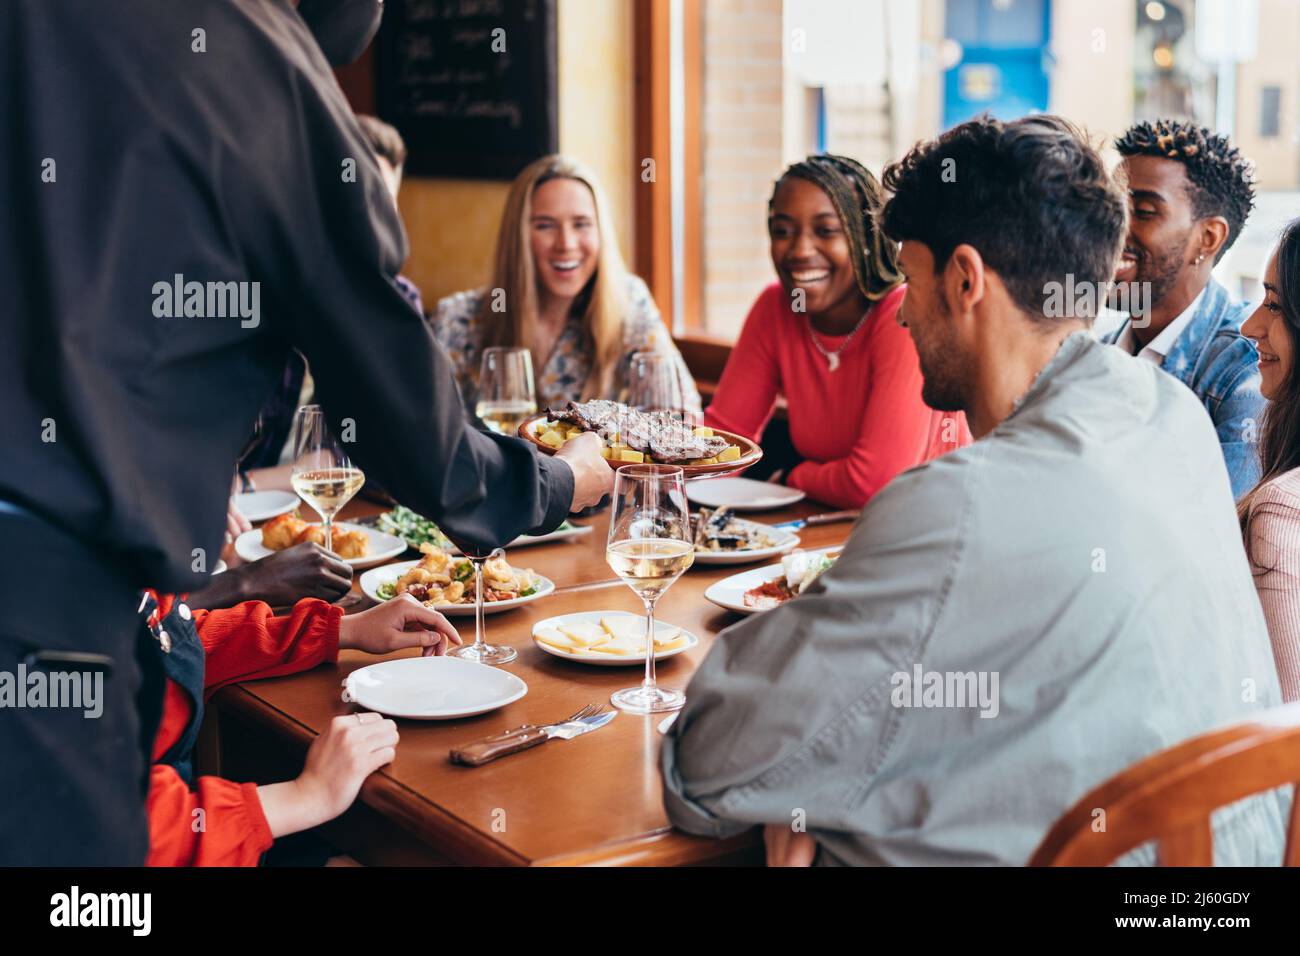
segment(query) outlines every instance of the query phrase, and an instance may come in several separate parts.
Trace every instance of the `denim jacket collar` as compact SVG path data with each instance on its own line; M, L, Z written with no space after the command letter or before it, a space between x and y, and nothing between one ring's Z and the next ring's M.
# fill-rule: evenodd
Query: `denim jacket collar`
M1232 303L1226 289L1212 277L1205 289L1195 315L1184 331L1174 343L1162 364L1163 370L1181 380L1190 387L1194 376L1215 335L1221 329L1226 312Z

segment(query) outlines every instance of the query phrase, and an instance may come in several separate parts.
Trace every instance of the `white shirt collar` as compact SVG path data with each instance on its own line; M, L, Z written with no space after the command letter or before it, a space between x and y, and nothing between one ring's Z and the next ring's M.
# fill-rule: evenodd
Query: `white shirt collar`
M1204 287L1186 308L1147 345L1138 350L1138 341L1133 331L1131 319L1126 325L1116 344L1125 350L1128 354L1143 358L1161 366L1174 344L1193 318L1205 293Z

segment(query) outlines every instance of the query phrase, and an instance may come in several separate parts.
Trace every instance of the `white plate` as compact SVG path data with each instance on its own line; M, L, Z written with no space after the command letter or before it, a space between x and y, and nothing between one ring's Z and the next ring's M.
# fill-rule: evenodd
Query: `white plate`
M344 698L364 709L402 718L432 720L468 717L494 710L518 700L527 694L528 688L524 681L511 672L496 667L450 657L411 657L381 662L353 671L345 681Z
M379 596L378 589L385 583L394 582L409 569L419 564L419 559L395 563L372 569L362 574L359 584L364 594L377 602L382 603L386 600ZM503 601L489 601L484 604L484 615L498 613L528 603L551 594L556 588L550 579L537 575L539 590L527 596ZM439 604L434 609L447 616L472 616L475 612L474 603L462 604Z
M697 565L728 565L748 563L778 556L796 547L800 541L799 536L793 532L758 523L739 519L746 524L755 526L777 542L770 547L731 551L696 550L693 563Z
M335 522L334 529L357 530L365 532L370 540L369 553L363 557L343 559L355 569L370 568L403 554L407 547L403 540L375 529L344 522ZM262 544L262 532L260 527L241 534L234 543L236 553L245 561L254 562L275 553Z
M593 525L580 526L576 525L568 529L558 530L537 536L521 535L505 546L509 548L515 548L541 544L550 542L571 540L585 536L594 530ZM453 546L450 552L458 555L463 552Z
M266 490L238 494L234 495L234 504L243 515L251 522L260 522L294 510L300 503L299 497L292 492L281 490Z
M575 525L569 529L557 530L538 536L520 535L506 547L517 547L535 545L555 541L571 540L587 535L594 530L592 526L588 525L583 526Z
M768 581L779 578L783 573L783 565L779 563L735 574L715 583L704 592L705 599L722 608L742 614L758 613L762 610L744 605L744 596L745 592ZM828 553L842 551L843 545L838 545L819 549L814 549L808 553Z
M693 482L687 485L687 495L691 502L712 508L727 506L736 511L759 511L786 507L804 499L807 495L803 491L782 485L740 477L729 477Z
M544 652L562 659L602 666L615 666L644 665L645 655L614 655L595 652L565 651L536 640L537 631L585 621L599 625L601 617L620 616L632 617L642 622L644 630L644 617L623 611L590 611L570 613L542 620L533 626L533 643ZM688 640L686 644L678 648L656 652L654 660L659 661L690 650L699 644L699 637L684 629L678 629ZM656 620L656 631L675 626Z

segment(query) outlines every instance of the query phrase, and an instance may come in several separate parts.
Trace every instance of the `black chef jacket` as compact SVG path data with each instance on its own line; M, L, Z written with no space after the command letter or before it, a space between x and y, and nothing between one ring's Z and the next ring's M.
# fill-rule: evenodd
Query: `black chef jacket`
M0 20L0 497L72 532L143 585L179 592L203 585L199 548L209 571L221 546L231 472L258 410L275 387L292 345L307 355L323 405L337 430L351 421L351 457L393 495L471 545L492 546L560 523L573 497L572 472L522 442L469 428L448 360L393 281L407 251L405 236L365 140L321 52L288 0L3 0ZM224 284L243 283L242 313Z

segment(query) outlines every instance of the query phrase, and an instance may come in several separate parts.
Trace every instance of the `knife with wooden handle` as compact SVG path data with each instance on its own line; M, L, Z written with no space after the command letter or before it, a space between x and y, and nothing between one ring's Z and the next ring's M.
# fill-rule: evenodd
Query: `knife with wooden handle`
M808 526L818 525L840 521L855 520L860 516L860 510L847 510L843 511L813 515L803 519L799 519L777 524L772 526L781 529L796 531Z
M468 766L479 766L497 758L522 751L541 744L550 738L543 727L532 725L525 725L497 735L487 737L451 750L449 755L452 762Z
M452 762L468 766L479 766L497 758L529 749L556 737L569 740L604 726L618 714L616 710L554 725L525 725L503 733L487 737L453 749L448 754Z

